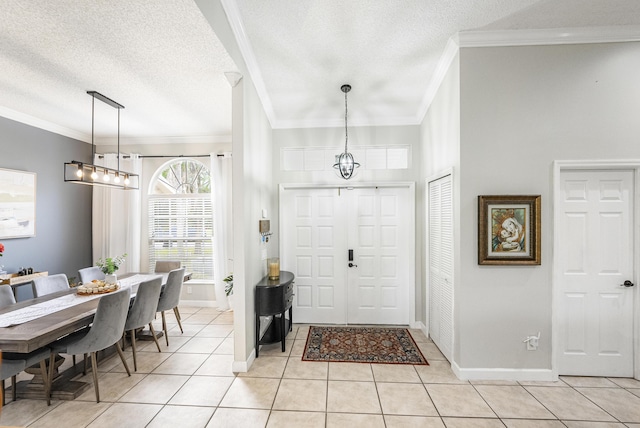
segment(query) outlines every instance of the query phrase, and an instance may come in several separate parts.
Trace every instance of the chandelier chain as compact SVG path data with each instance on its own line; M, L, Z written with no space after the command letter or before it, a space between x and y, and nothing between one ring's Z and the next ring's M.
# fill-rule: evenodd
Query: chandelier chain
M348 91L343 92L345 93L345 153L347 153L348 136L347 117L347 111L348 113L347 104L347 95Z

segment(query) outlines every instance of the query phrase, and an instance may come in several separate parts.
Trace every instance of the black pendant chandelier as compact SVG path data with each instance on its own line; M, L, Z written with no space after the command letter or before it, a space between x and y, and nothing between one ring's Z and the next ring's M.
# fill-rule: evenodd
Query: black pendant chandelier
M87 91L87 94L92 95L92 133L91 137L92 151L92 161L95 157L94 128L95 98L119 110L118 111L117 144L117 169L110 168L82 162L74 160L64 164L64 181L95 186L105 186L127 190L139 190L139 175L132 173L120 170L120 111L124 106L96 91Z
M336 162L333 166L339 173L341 177L347 180L353 177L356 170L361 165L355 161L353 155L348 152L348 139L347 116L348 109L347 108L347 93L351 90L351 86L347 84L341 86L341 90L345 95L345 148L344 152L337 156Z

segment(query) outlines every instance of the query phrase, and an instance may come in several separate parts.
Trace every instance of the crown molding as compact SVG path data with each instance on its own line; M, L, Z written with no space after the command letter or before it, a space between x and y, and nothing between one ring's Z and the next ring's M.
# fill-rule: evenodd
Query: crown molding
M217 135L213 136L159 136L137 137L120 137L120 145L146 145L169 144L176 144L180 145L191 144L210 144L231 143L232 139L231 135ZM95 137L95 145L117 145L117 137Z
M91 138L90 134L86 134L66 127L61 126L51 122L2 106L0 106L0 116L31 126L47 131L74 139L89 143L91 142Z
M272 125L273 129L317 128L333 128L344 127L344 120L338 119L303 119L301 120L278 120ZM401 126L420 125L420 121L414 116L408 117L385 117L366 119L349 119L349 127L384 126Z
M609 27L543 29L530 29L522 30L466 31L458 33L459 47L523 46L534 45L586 44L591 43L607 43L640 41L640 26L617 26Z
M251 44L246 34L246 32L236 0L221 0L222 6L227 16L229 24L234 35L239 49L259 98L262 102L265 113L272 127L275 120L275 113L269 96L267 91Z

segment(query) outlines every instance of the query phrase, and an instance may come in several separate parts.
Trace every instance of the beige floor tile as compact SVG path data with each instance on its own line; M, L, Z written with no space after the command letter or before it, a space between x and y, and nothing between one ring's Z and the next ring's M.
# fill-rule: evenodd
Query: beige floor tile
M166 376L149 374L119 399L119 402L146 403L159 404L166 404L172 397L184 384L190 378L187 376Z
M284 373L283 378L296 379L316 379L327 380L329 362L317 362L303 361L295 357L289 358Z
M603 409L621 422L640 423L640 398L623 389L617 388L577 388L577 390Z
M233 325L233 315L231 312L230 314L224 313L226 314L222 314L214 319L210 324L215 325Z
M227 408L218 408L214 414L206 428L263 428L266 426L269 415L269 410L243 409Z
M232 334L233 330L233 325L207 325L201 330L196 334L196 337L220 337L225 338Z
M256 358L254 361L248 372L244 373L239 373L238 376L243 377L256 377L281 378L284 372L288 359L281 357L271 357L267 356Z
M186 343L175 352L182 353L199 353L210 354L221 344L224 339L222 338L211 338L193 337Z
M259 356L261 357L266 356L270 356L287 357L290 355L294 340L285 340L285 350L283 353L281 347L281 342L278 342L270 344L261 345L260 350Z
M47 413L46 417L42 418L28 426L38 428L61 428L61 421L64 421L64 428L84 428L94 420L108 408L112 404L107 402L99 403L94 403L91 405L77 400L75 401L67 401L63 402ZM4 418L0 418L2 425L7 424Z
M210 313L198 313L190 316L182 321L183 327L188 324L200 324L207 325L219 316L218 314Z
M174 353L156 368L153 372L155 374L168 374L191 375L201 366L208 357L206 354L198 354Z
M326 420L326 428L385 428L385 423L382 415L366 414L333 413L327 413Z
M475 388L497 415L501 418L543 419L555 419L555 416L547 410L532 396L522 386L503 386L479 385Z
M309 330L309 326L299 326L295 337L296 340L302 340L306 342L308 336Z
M218 406L233 381L232 377L224 377L194 376L189 379L171 399L168 404L173 405L182 405L209 406L213 407Z
M557 420L541 420L519 419L501 419L507 428L563 428L565 425L561 422Z
M324 412L308 412L286 411L277 411L275 410L271 412L266 428L325 428L325 421L326 417Z
M434 360L446 360L445 356L441 352L433 342L417 342L418 347L422 354L427 359L429 363Z
M377 383L377 388L382 410L384 414L424 416L439 416L425 389L425 386L421 384L399 383Z
M145 427L163 407L160 405L148 404L114 403L87 427L95 428L132 427Z
M415 369L418 373L423 383L444 383L463 384L467 384L470 382L458 379L451 369L449 361L430 361L430 366L415 366Z
M510 386L517 386L520 384L516 381L502 380L470 380L471 385L489 385Z
M157 414L146 428L164 428L169 427L192 428L201 428L205 426L211 418L216 408L212 407L180 406L172 406L168 405L163 407L161 411Z
M496 416L482 398L471 385L455 385L427 384L426 388L436 408L441 416L482 418L488 418Z
M234 377L235 374L232 370L232 364L234 360L233 355L215 355L215 354L208 357L205 361L195 373L196 376L227 376Z
M228 337L223 340L223 341L214 352L214 354L218 354L233 355L234 351L234 342L233 337Z
M316 411L325 412L327 405L327 382L322 380L290 379L282 379L273 406L274 410Z
M422 331L423 330L417 329L409 329L409 331L412 337L416 343L427 343L431 342Z
M328 381L328 388L327 411L332 412L357 413L381 413L381 409L376 389L375 383L371 382Z
M301 357L304 353L305 348L306 344L306 340L299 340L295 339L293 344L290 355L292 357L296 356L297 357Z
M228 391L220 404L221 407L229 407L259 409L271 409L280 383L280 379L256 378L248 378L236 377Z
M371 368L372 364L362 363L329 362L329 380L374 381L373 372Z
M518 383L523 386L530 386L551 387L566 387L569 385L560 380L556 381L519 381Z
M145 378L146 374L132 373L131 377L125 373L100 373L98 380L98 384L101 402L115 402ZM92 379L91 380L92 386L79 396L76 400L83 401L87 401L96 402L96 397ZM87 378L92 378L92 376L89 372Z
M386 424L386 428L443 428L445 427L440 417L405 416L388 415L384 415L384 419Z
M621 428L626 426L625 424L614 422L600 422L578 421L561 421L569 428Z
M530 393L558 418L562 420L605 421L614 421L613 418L572 388L527 387L525 387Z
M461 418L443 417L443 420L447 428L504 428L504 424L498 419L480 418Z
M135 373L142 374L150 373L173 354L166 352L159 353L154 345L155 352L139 352L136 357L137 363L137 370ZM111 371L112 372L126 373L126 370L117 356L115 357L119 363L115 365ZM132 355L126 359L128 365L131 372L134 373L133 356Z
M159 338L158 340L161 347L161 351L170 353L174 352L181 347L192 338L188 336L173 336L169 335L169 346L166 345L166 341L164 337ZM161 330L156 330L159 331Z
M640 380L638 380L630 378L608 378L610 381L623 388L640 388Z
M421 383L421 380L416 371L413 365L403 364L372 364L371 367L373 372L374 378L376 382L392 382Z
M198 333L204 328L206 324L189 324L183 321L182 325L183 329L182 328L182 332L177 324L173 328L168 329L170 343L172 337L193 337Z
M52 399L51 406L47 406L46 401L40 400L19 399L14 402L8 402L2 409L0 416L0 424L8 426L26 426L34 421L39 419L57 407L61 402Z
M640 389L629 389L628 391L633 394L640 397Z
M561 376L560 378L562 381L575 388L580 387L614 387L616 386L613 382L606 378L596 377L590 377L568 376Z

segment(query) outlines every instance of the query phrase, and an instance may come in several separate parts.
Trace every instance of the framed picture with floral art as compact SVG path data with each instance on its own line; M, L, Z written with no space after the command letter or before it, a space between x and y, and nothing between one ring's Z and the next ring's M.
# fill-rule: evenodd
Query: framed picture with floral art
M478 200L478 265L541 265L540 249L541 245L540 203L541 195L479 195Z

